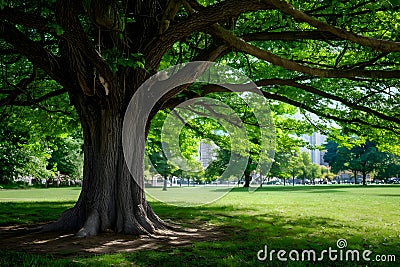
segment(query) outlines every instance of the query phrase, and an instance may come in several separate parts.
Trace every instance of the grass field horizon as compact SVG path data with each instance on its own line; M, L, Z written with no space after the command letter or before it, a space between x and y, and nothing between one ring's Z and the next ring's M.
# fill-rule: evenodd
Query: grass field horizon
M243 266L308 266L309 262L293 261L283 262L278 260L275 253L273 261L267 260L263 262L257 259L257 253L267 245L270 250L314 250L319 252L330 247L336 248L338 239L345 239L349 250L372 250L371 257L378 255L395 255L396 262L331 261L327 260L312 262L318 266L397 266L400 259L400 215L399 210L400 186L392 185L375 185L366 187L353 185L323 185L319 186L265 186L252 193L244 188L235 188L223 197L207 205L196 207L173 206L150 199L150 204L161 218L189 228L204 227L221 234L221 240L194 242L186 246L166 247L160 250L143 250L130 253L114 253L82 257L71 255L66 259L55 255L51 256L51 251L42 255L34 255L12 251L0 251L0 265L5 266L11 261L31 266L33 261L38 266L50 266L54 265L67 266L81 265L94 266L123 265L144 266L190 266L194 265ZM48 188L50 189L0 190L0 226L19 225L27 226L54 220L66 209L73 206L79 194L79 188ZM170 193L179 192L168 188Z

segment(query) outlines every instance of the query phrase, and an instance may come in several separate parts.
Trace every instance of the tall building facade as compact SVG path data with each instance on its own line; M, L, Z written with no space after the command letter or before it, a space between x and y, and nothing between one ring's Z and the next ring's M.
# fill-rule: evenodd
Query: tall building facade
M202 142L200 142L198 149L198 159L201 163L204 169L206 169L213 160L215 160L215 149L219 148L212 142L209 144Z
M303 135L302 138L305 142L307 142L311 145L315 146L319 146L323 145L326 141L327 137L318 132L314 132L313 134L309 136L307 135ZM324 152L317 149L313 150L303 147L305 148L301 148L301 151L306 151L310 156L312 163L320 165L328 165L324 162L323 158Z

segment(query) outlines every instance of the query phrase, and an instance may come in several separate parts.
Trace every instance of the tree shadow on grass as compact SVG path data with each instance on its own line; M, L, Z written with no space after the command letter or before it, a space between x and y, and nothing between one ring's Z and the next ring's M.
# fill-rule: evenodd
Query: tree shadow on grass
M0 226L11 225L31 224L35 224L53 220L55 220L62 212L71 207L76 203L74 202L0 202Z
M40 226L55 220L67 208L71 207L74 203L72 202L37 202L33 203L17 202L9 202L7 203L0 203L0 210L2 210L0 217L2 223L0 226L0 258L7 255L6 251L23 252L37 254L50 254L58 258L69 258L79 256L95 255L105 253L128 253L143 250L165 250L172 247L186 246L190 245L194 242L217 241L225 234L204 223L191 225L190 220L185 220L187 223L178 224L169 218L165 220L171 225L171 229L161 230L154 235L144 236L137 236L117 234L112 232L101 233L97 236L86 238L79 238L75 237L75 232L66 231L62 232L53 232L43 233L35 229ZM177 211L175 216L179 217L179 214L187 213L187 209L181 209L174 207L168 207L171 212ZM195 217L198 218L198 211L196 211ZM157 202L153 204L157 207Z
M112 233L103 233L95 237L83 238L76 238L72 232L45 233L30 233L20 229L36 223L48 220L55 220L61 212L74 204L71 202L39 202L35 203L0 203L0 210L7 211L5 219L15 217L30 217L22 221L19 227L9 227L14 224L12 220L0 227L0 250L7 251L20 251L40 255L50 254L57 258L77 259L88 265L92 262L102 261L96 255L106 253L113 253L108 257L146 266L189 266L193 265L246 266L268 265L275 266L287 266L276 259L272 262L261 262L257 260L257 252L267 245L271 249L299 250L313 249L319 252L330 247L336 249L336 241L340 238L346 238L351 249L370 249L376 252L398 254L398 247L391 244L381 247L369 243L368 238L357 233L357 225L343 225L334 219L322 217L301 217L295 218L284 213L269 212L255 213L256 209L242 208L229 205L222 206L184 207L171 206L156 202L150 203L158 215L170 224L177 224L185 230L167 230L152 236L129 236ZM316 266L355 266L354 262L347 263L326 261L314 262ZM297 263L293 262L289 266L308 266L310 262ZM377 266L391 266L390 263Z

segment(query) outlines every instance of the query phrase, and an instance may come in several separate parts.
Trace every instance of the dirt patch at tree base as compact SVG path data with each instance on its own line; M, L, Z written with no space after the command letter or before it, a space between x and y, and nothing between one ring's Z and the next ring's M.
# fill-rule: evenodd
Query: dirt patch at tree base
M0 250L7 251L27 252L33 254L50 254L57 258L66 258L80 256L85 256L98 254L124 252L131 252L143 250L166 250L172 247L188 246L195 242L222 240L225 234L209 225L201 225L196 229L168 230L158 231L157 234L138 236L117 234L113 232L100 233L99 235L83 238L76 237L74 232L48 232L44 233L35 231L33 226L10 226L0 227Z

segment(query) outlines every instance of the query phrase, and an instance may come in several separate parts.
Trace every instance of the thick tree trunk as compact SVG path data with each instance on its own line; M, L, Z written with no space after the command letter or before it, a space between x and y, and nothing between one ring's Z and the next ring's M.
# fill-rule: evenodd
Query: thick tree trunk
M90 236L108 230L128 234L145 234L152 233L159 229L164 228L164 224L155 214L147 202L143 188L135 181L141 181L142 177L132 177L125 162L122 144L122 132L124 112L117 109L103 109L82 99L80 103L75 103L81 120L84 137L84 176L82 190L76 205L62 214L58 221L48 226L43 230L52 230L73 229L78 231L77 236ZM134 168L143 175L143 157L134 160ZM145 139L139 147L145 148ZM136 153L141 155L144 153Z
M250 186L251 178L252 180L250 173L251 172L245 172L244 174L245 180L244 187L248 187Z
M362 173L363 177L363 186L366 186L367 185L366 180L367 173L365 172Z
M167 191L167 182L168 180L167 179L169 178L165 177L164 176L163 185L163 189L161 190L166 191Z

